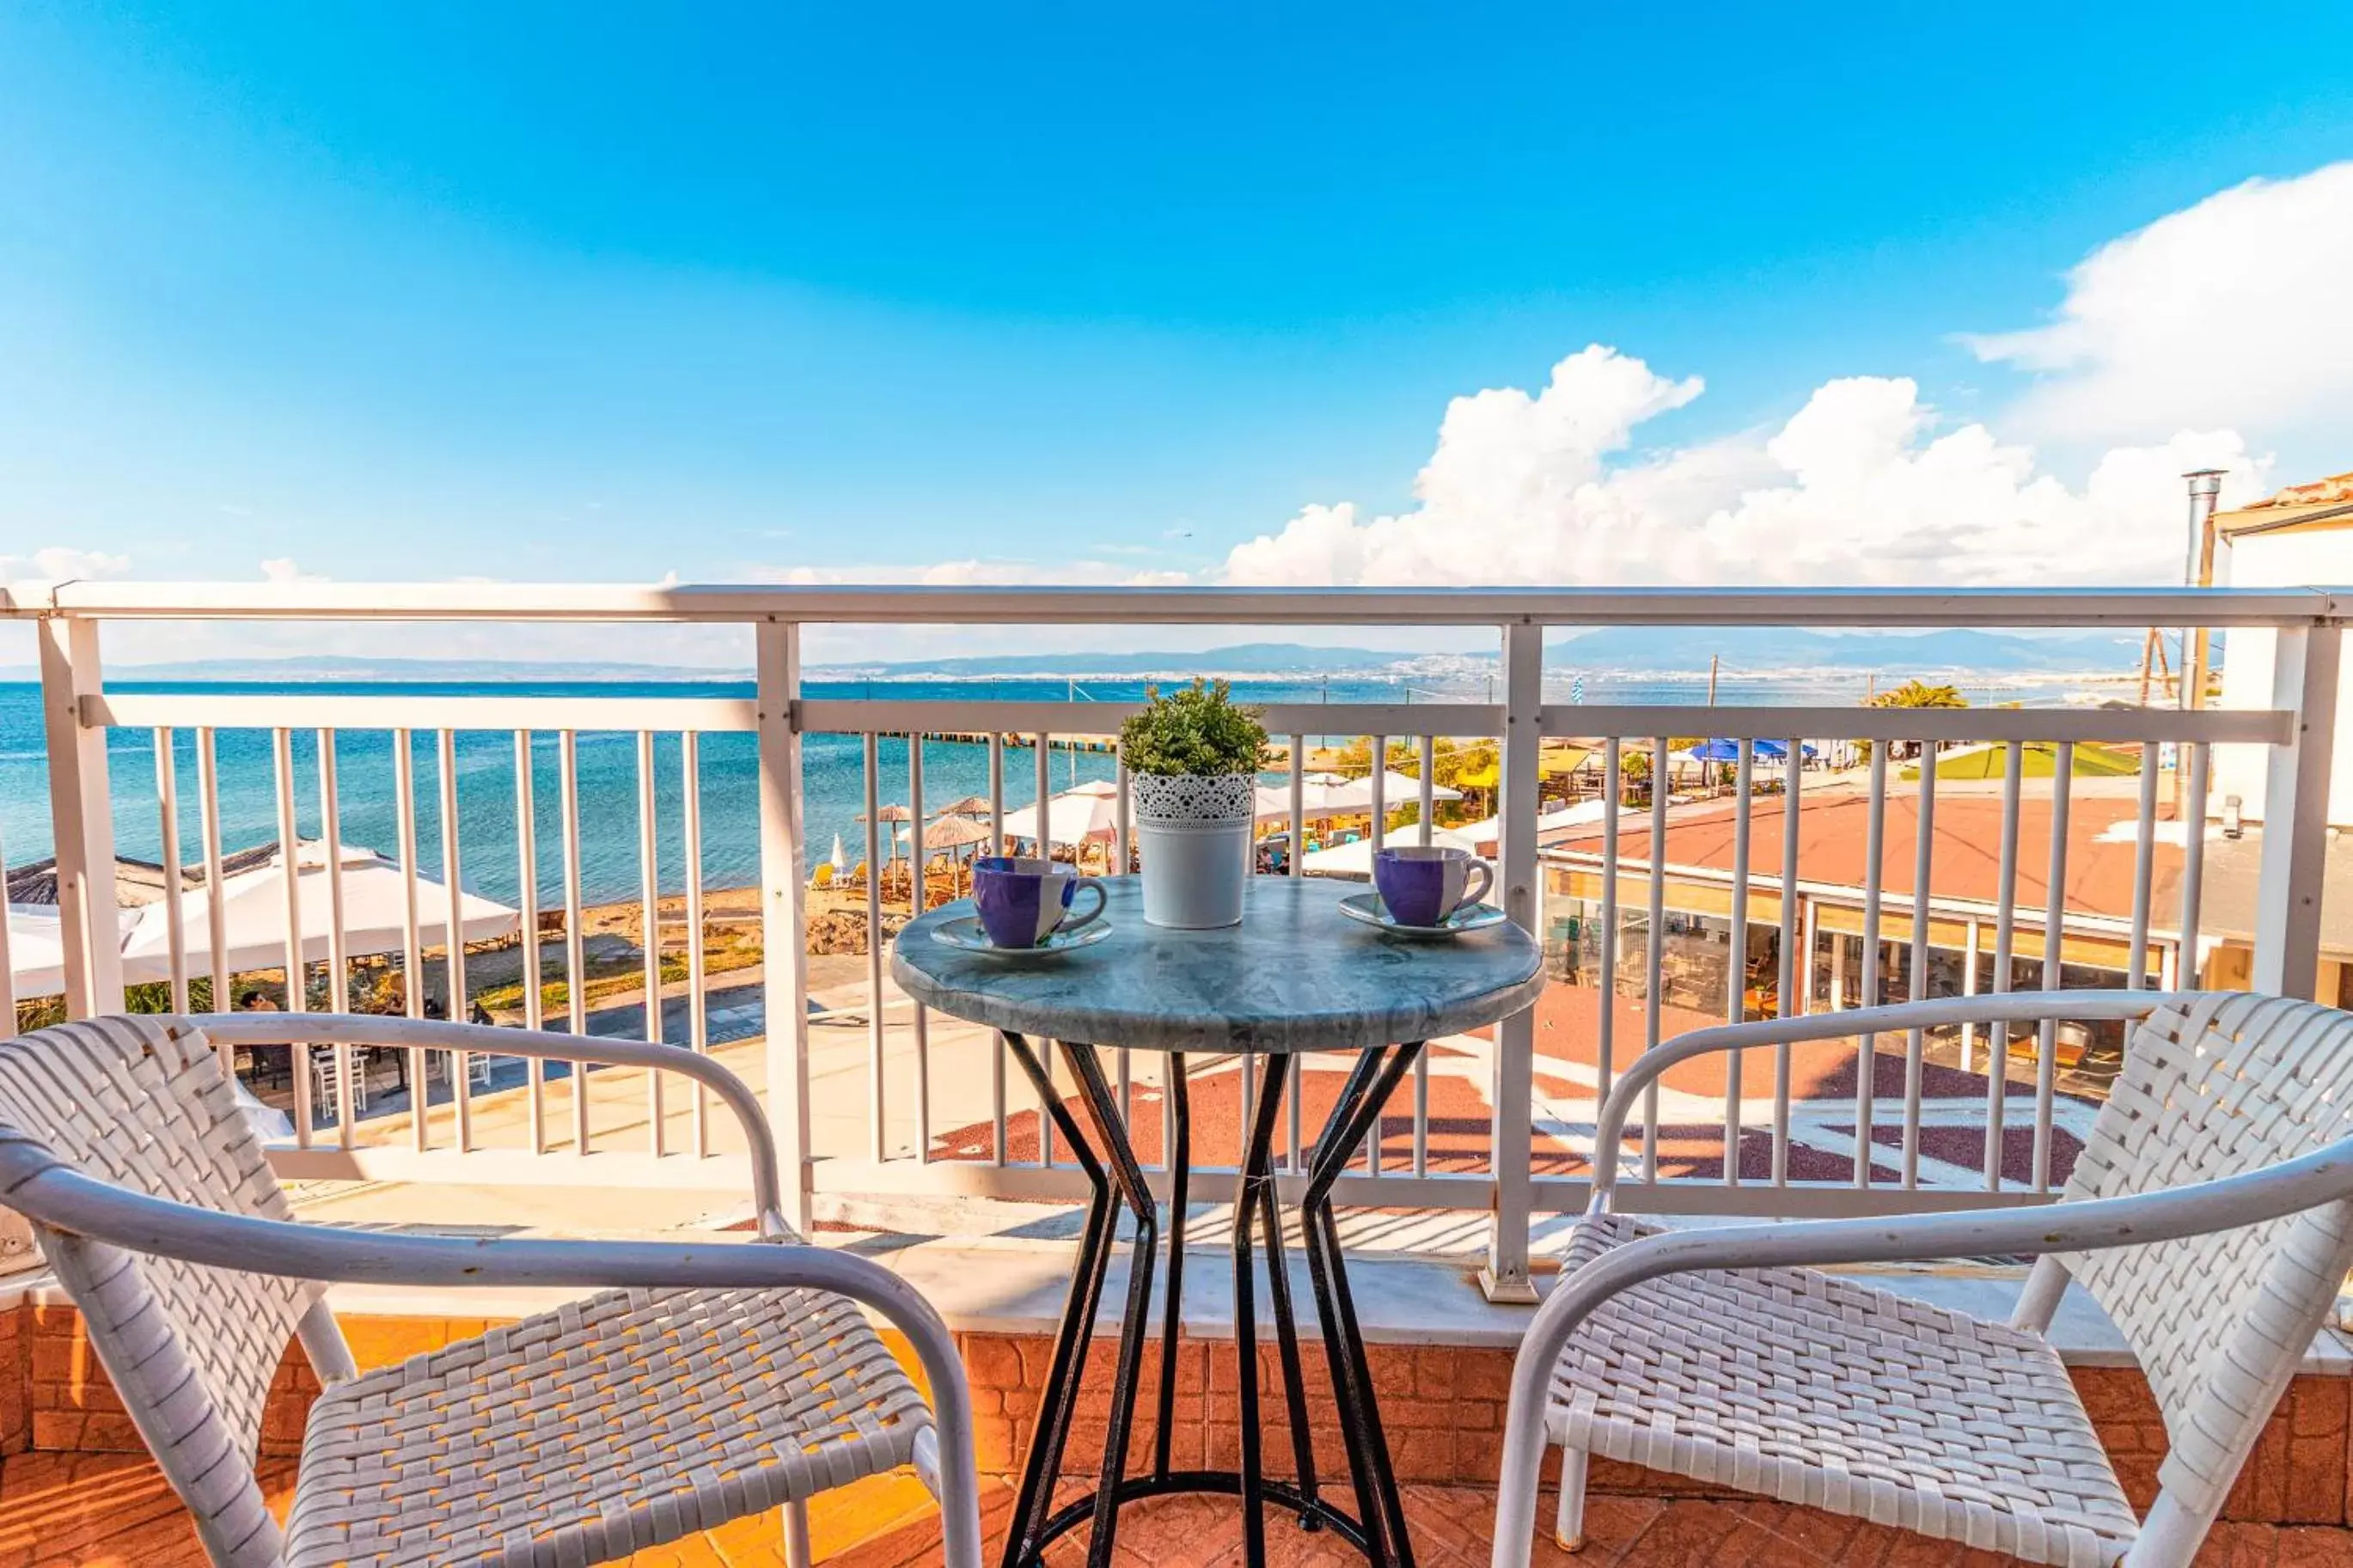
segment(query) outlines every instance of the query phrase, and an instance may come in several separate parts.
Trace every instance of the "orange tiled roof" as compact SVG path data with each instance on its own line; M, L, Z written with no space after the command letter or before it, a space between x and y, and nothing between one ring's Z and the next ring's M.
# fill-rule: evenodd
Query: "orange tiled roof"
M2270 498L2236 510L2249 511L2269 509L2337 504L2353 501L2353 470L2300 485L2285 487Z

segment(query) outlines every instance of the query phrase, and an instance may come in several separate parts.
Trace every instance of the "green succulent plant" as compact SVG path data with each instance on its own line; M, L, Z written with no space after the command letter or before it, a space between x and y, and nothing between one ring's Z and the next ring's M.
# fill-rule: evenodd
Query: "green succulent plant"
M1267 735L1258 710L1232 703L1229 682L1195 679L1189 686L1164 695L1157 686L1146 686L1146 707L1124 721L1118 753L1131 773L1166 776L1185 775L1214 776L1258 773L1263 764Z

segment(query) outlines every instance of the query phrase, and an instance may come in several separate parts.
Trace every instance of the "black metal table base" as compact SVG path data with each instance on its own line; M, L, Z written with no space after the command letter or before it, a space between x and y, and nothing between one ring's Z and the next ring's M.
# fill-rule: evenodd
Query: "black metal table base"
M1351 1516L1323 1499L1315 1464L1271 1152L1291 1064L1270 1055L1250 1119L1236 1202L1233 1243L1240 1470L1173 1470L1169 1461L1178 1358L1163 1353L1156 1392L1154 1454L1148 1474L1126 1475L1160 1235L1159 1214L1095 1045L1061 1041L1094 1137L1078 1125L1027 1038L1008 1033L1008 1045L1093 1189L1006 1547L1005 1568L1034 1568L1047 1545L1092 1518L1089 1568L1111 1562L1121 1506L1141 1499L1187 1491L1237 1495L1242 1501L1246 1561L1255 1568L1266 1562L1266 1504L1290 1511L1304 1529L1326 1528L1362 1551L1377 1568L1412 1568L1412 1555L1345 1266L1330 1190L1374 1128L1389 1096L1423 1047L1419 1042L1361 1053L1315 1145L1297 1209L1356 1510ZM1093 1493L1054 1510L1051 1500L1078 1397L1122 1204L1134 1218L1135 1234L1099 1486ZM1170 1352L1180 1339L1185 1221L1189 1179L1189 1105L1183 1055L1171 1052L1167 1077L1175 1134L1168 1152L1170 1218L1161 1339ZM1255 1261L1264 1250L1295 1476L1289 1485L1266 1477L1261 1449Z

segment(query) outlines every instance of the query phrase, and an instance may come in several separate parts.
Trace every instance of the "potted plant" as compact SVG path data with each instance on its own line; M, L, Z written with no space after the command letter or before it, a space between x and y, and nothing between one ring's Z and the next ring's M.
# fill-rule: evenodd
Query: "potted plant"
M1256 805L1256 775L1262 764L1267 734L1256 710L1232 703L1229 683L1198 680L1165 696L1155 685L1146 687L1146 706L1123 724L1119 753L1131 777L1142 868L1145 920L1150 924L1178 929L1209 929L1240 923Z

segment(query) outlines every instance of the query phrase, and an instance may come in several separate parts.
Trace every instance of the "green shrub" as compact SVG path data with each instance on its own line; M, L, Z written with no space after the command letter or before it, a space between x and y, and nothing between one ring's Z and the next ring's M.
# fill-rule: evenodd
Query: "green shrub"
M1164 695L1156 686L1146 686L1146 707L1124 721L1120 737L1119 756L1132 773L1166 776L1183 775L1213 776L1258 773L1262 766L1267 737L1257 710L1233 704L1229 682L1196 679L1187 688Z

